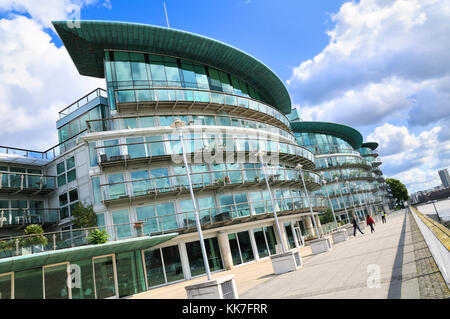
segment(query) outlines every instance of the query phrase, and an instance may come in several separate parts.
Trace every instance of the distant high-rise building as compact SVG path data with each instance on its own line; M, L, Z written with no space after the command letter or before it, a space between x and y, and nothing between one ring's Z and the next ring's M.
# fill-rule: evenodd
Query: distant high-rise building
M438 173L442 182L443 186L446 187L450 187L450 176L447 169L442 169L444 170L439 170Z

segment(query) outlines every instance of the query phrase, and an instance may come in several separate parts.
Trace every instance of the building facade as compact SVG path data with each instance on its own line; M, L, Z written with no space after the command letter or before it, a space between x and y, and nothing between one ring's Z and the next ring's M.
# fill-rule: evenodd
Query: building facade
M322 177L322 188L314 193L319 196L329 197L331 204L338 219L349 223L354 213L362 221L367 214L374 214L381 209L389 210L387 206L383 208L386 200L383 185L382 171L377 167L382 163L376 160L377 155L369 146L374 147L376 143L362 143L363 139L362 135L355 129L345 125L335 123L323 122L293 121L291 126L298 143L305 146L314 153L316 162L316 170Z
M438 173L442 183L443 187L448 188L446 187L450 187L450 176L447 169L442 169L444 170L438 170Z
M203 275L205 271L194 221L194 208L189 191L179 134L172 126L177 119L185 122L182 132L211 271L219 271L262 259L281 251L281 240L291 249L304 245L304 237L315 237L313 223L320 227L319 212L326 210L327 202L320 192L322 178L315 170L317 160L312 150L299 144L286 116L291 110L290 97L282 81L266 66L246 53L217 41L182 31L146 25L110 22L81 21L80 28L73 28L64 21L53 23L80 74L105 79L107 90L97 89L62 110L57 123L59 144L44 153L5 147L0 157L1 173L8 186L1 188L2 234L4 238L0 259L0 289L3 297L30 298L108 298L121 297ZM77 203L94 206L98 227L109 235L109 242L100 246L88 245L92 229L78 229L73 223L72 213ZM27 239L16 237L28 224L42 224L46 232L42 241L29 247L22 244ZM274 224L273 210L278 210L281 237ZM73 287L66 286L67 277L74 278ZM269 190L276 202L273 206ZM310 192L309 200L304 194Z

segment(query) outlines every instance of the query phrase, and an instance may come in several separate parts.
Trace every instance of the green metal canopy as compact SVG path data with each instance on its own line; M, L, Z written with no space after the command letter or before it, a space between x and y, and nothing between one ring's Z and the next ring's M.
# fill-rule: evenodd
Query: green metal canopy
M15 271L19 271L68 261L70 262L102 255L149 248L169 240L178 235L177 233L171 233L157 236L141 237L117 241L113 241L98 245L89 245L71 248L57 250L0 259L0 274Z
M363 147L370 148L372 151L376 149L379 145L378 143L374 142L367 142L363 143L361 147Z
M155 54L168 55L191 60L227 71L246 81L257 89L267 98L269 103L285 114L291 112L291 99L284 84L277 75L261 62L248 54L231 46L216 40L184 31L156 26L132 23L99 21L80 21L80 26L74 26L72 21L53 21L52 23L81 75L104 78L104 66L103 62L105 50L120 50L146 52Z
M353 128L342 124L327 122L305 121L299 122L291 122L291 128L294 132L303 133L301 132L318 133L332 135L342 139L349 143L354 149L360 148L362 144L363 138L360 132Z

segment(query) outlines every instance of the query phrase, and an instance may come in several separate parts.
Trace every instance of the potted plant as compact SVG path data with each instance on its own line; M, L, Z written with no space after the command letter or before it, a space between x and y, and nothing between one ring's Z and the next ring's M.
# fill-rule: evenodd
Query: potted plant
M99 230L101 229L95 229L89 234L88 239L88 243L94 245L106 243L109 237L105 229Z
M136 222L135 224L134 222L134 227L137 232L137 233L139 237L143 235L143 222Z
M44 251L44 246L48 244L48 239L43 235L44 231L41 225L33 224L25 227L25 234L30 236L25 238L20 241L20 246L22 246L22 253L23 255L31 253L39 252Z

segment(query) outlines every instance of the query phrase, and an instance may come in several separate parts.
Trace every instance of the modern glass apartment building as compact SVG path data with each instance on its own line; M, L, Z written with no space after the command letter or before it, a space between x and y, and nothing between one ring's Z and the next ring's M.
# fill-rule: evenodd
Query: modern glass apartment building
M348 222L354 212L362 221L368 213L373 214L381 208L385 201L385 194L382 188L383 180L381 171L378 167L381 163L375 158L379 155L373 151L379 144L373 143L362 143L363 137L356 129L342 124L323 122L293 121L291 126L298 143L310 149L315 155L316 172L320 173L324 181L320 190L313 192L317 195L329 196L337 218Z
M211 270L220 271L267 257L281 251L281 240L289 249L304 245L303 236L315 236L309 205L313 208L315 221L320 226L318 214L326 209L326 199L320 191L321 176L314 171L321 154L293 134L287 115L292 110L290 97L282 81L265 65L248 54L218 41L178 30L146 25L114 22L81 21L79 29L62 20L53 24L80 74L105 79L107 90L97 89L62 110L57 123L59 145L43 153L4 147L0 156L2 185L0 199L2 218L0 234L5 239L0 254L0 290L2 298L100 298L121 297L202 275L205 271L194 221L194 212L181 155L180 136L170 125L178 118L187 124L182 128L191 176ZM93 205L99 227L110 235L108 243L100 245L87 245L87 238L92 229L74 229L71 211L78 202ZM45 242L30 248L22 245L24 239L15 237L27 224L41 223L45 228ZM365 178L364 161L355 150L344 161L359 160L352 168ZM274 225L273 210L277 209L281 227L281 238ZM310 195L310 203L305 197L301 171ZM71 288L66 285L68 275L76 281ZM275 200L275 208L271 201L266 179ZM352 180L352 186L357 186L361 178Z

